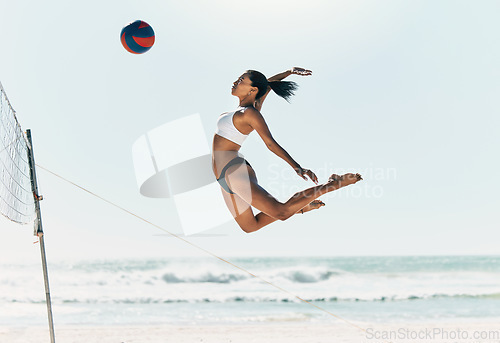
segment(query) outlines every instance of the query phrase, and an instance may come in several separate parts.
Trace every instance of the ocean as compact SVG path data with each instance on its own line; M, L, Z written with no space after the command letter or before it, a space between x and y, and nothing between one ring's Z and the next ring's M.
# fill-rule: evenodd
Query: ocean
M296 298L298 296L346 320L379 323L441 321L451 320L478 321L500 320L500 256L394 256L390 257L230 257L226 260L290 292L282 291L247 273L213 257L113 260L96 260L49 263L49 274L55 324L106 325L176 324L180 325L291 322L323 323L338 319ZM44 325L47 321L41 263L4 264L0 263L0 323L11 326L26 325Z

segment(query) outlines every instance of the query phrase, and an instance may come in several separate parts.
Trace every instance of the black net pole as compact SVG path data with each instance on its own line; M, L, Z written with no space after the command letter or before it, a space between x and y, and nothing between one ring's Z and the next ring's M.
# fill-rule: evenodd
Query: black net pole
M41 252L42 266L44 278L47 310L51 343L55 343L55 337L53 319L51 301L49 285L47 264L44 241L44 235L42 225L41 214L39 202L41 198L38 194L38 189L35 168L35 163L30 129L27 129L26 134L29 142L28 157L30 169L31 181L32 188L34 199L36 215L34 226L34 234L39 237L40 248Z

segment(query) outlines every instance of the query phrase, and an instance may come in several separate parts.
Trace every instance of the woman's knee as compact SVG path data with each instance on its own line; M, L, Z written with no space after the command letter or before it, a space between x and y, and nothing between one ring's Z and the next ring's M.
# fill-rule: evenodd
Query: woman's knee
M238 224L242 231L246 233L251 233L256 231L259 229L257 221L256 220L253 222L243 222L237 221Z
M278 218L276 218L282 221L284 221L290 218L294 213L290 211L285 211L281 213L280 213Z
M246 234L252 233L258 230L256 227L252 226L251 227L247 226L241 226L240 224L240 228L241 228L243 232L248 233Z
M270 210L268 214L274 218L283 221L289 218L290 216L289 212L283 203L276 203Z

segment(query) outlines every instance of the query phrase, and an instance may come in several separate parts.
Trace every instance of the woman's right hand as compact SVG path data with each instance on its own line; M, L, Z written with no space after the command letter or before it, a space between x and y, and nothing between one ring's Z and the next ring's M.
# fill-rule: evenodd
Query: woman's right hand
M295 169L296 173L305 180L307 181L306 175L307 176L316 184L318 184L318 180L316 175L310 170L299 167L300 168Z

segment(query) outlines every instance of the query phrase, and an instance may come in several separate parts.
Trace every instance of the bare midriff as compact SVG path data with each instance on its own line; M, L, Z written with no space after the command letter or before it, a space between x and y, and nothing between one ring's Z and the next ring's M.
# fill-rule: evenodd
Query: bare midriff
M212 153L212 166L214 174L218 179L221 169L232 159L238 156L238 152L241 147L240 145L229 140L215 133L213 140Z

